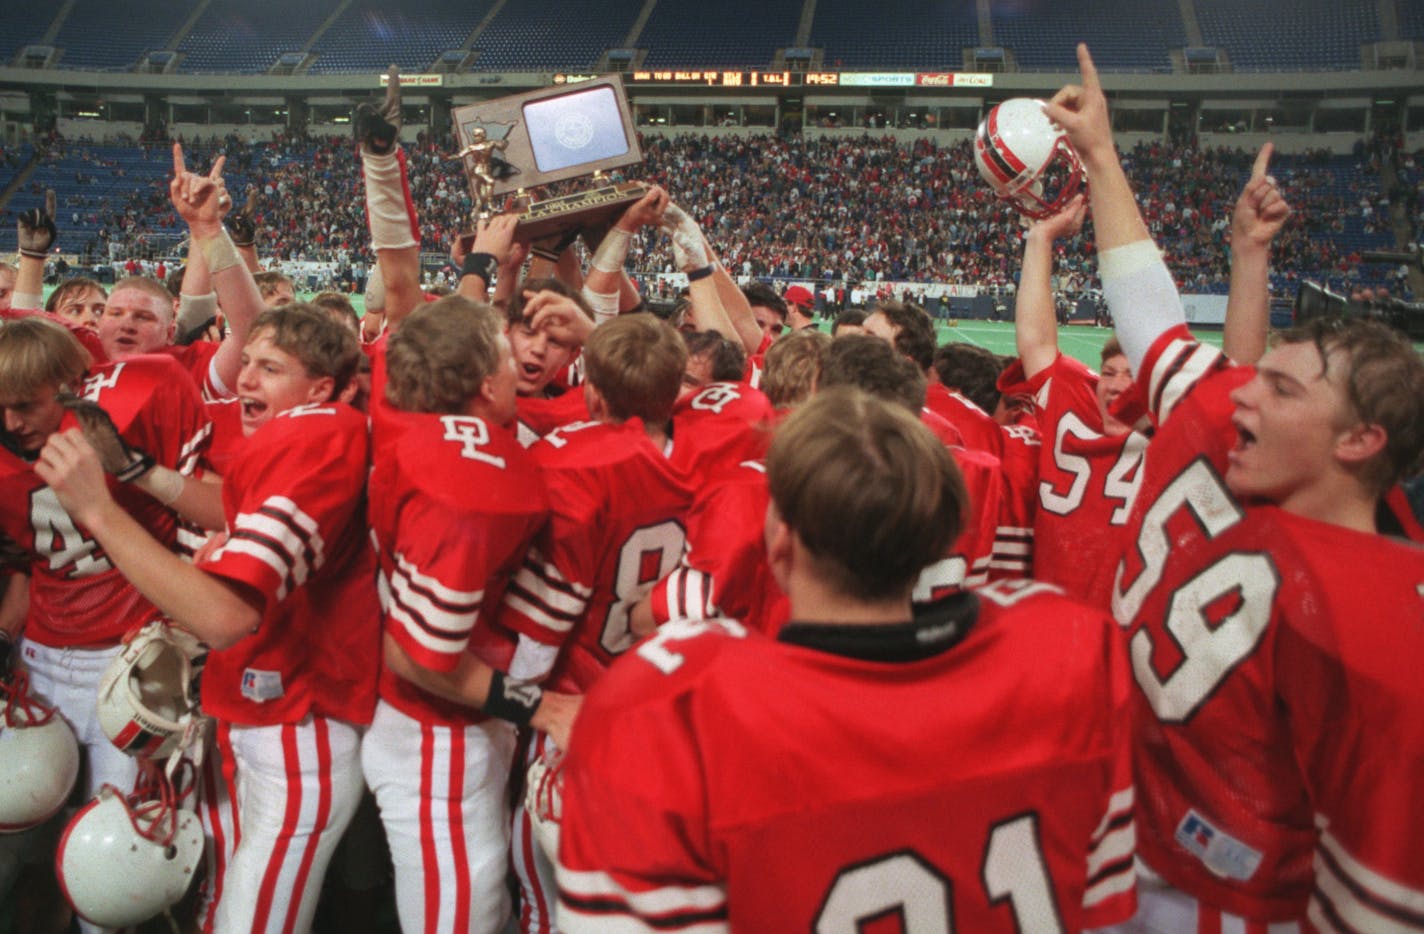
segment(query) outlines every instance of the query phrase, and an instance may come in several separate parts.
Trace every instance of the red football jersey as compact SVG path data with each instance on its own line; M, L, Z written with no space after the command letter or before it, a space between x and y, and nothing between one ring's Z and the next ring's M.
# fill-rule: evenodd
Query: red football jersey
M570 389L554 397L534 396L521 396L517 398L517 438L526 447L556 428L578 422L585 422L590 418L584 393L581 389Z
M220 476L226 476L243 445L245 438L241 421L241 405L236 398L205 402L205 409L213 424L212 440L205 457L205 467Z
M788 624L775 642L729 621L668 625L619 662L587 698L566 759L559 861L560 928L570 932L615 930L635 919L660 930L853 930L869 920L898 918L905 930L1072 930L1122 921L1135 909L1131 780L1128 753L1128 677L1120 639L1110 619L1039 582L1019 581L991 585L941 617L846 638L835 625Z
M263 599L260 628L230 648L210 652L201 688L204 711L224 721L250 726L298 722L310 714L365 725L374 711L380 643L379 610L375 585L376 560L367 538L364 493L369 461L369 441L365 416L348 406L333 403L299 407L281 413L249 437L224 479L223 496L229 539L200 569L218 577L245 585Z
M30 606L24 635L48 647L114 645L130 628L157 617L157 611L112 564L102 548L71 519L52 490L39 479L29 463L7 452L0 459L0 483L5 487L0 507L5 533L37 558L31 563ZM81 395L104 408L128 443L149 453L158 463L191 477L209 442L211 428L196 389L174 362L162 356L142 356L97 366L85 382ZM159 541L175 550L176 514L137 488L108 479L115 500ZM66 413L60 425L61 432L77 426L72 414Z
M923 407L919 413L921 422L947 447L965 447L964 437L955 426L946 419L927 407Z
M1005 483L999 458L986 452L955 446L949 450L963 478L968 496L968 511L964 514L961 534L952 542L945 558L924 569L917 581L913 597L915 604L932 603L952 593L996 579L1023 577L1020 568L1027 559L1028 545L1010 539L1004 526Z
M170 345L160 348L156 353L172 357L188 373L200 391L203 399L209 401L234 397L236 388L226 386L215 370L213 362L221 346L219 342L199 340L187 345Z
M765 525L769 494L764 464L758 460L748 460L719 472L698 484L687 518L688 551L682 562L653 588L650 601L653 617L660 626L670 621L726 617L773 636L789 617L789 604L768 568L765 547Z
M402 413L401 444L376 450L369 485L369 520L379 551L380 572L378 580L384 628L415 662L435 671L452 672L465 651L473 651L493 667L506 668L514 644L494 645L472 636L481 617L480 633L490 637L488 619L499 605L506 582L525 557L531 538L547 519L548 503L536 463L510 433L473 416ZM416 720L459 725L484 718L477 711L439 699L385 669L381 673L380 696Z
M1133 391L1143 395L1160 426L1145 457L1140 490L1127 529L1126 548L1111 589L1114 613L1127 630L1137 690L1135 761L1139 792L1139 846L1143 859L1172 885L1210 905L1259 921L1285 921L1301 918L1309 887L1311 854L1315 838L1312 809L1291 745L1290 725L1279 701L1282 684L1295 676L1279 669L1278 654L1283 621L1311 610L1315 587L1289 546L1289 526L1273 508L1244 509L1225 488L1226 456L1236 439L1229 393L1252 376L1252 368L1233 366L1218 349L1197 343L1182 326L1162 335L1149 353Z
M774 410L764 393L744 383L714 382L682 400L675 406L672 422L673 449L669 459L696 484L741 462L762 459L768 450Z
M1031 546L1033 518L1036 505L1038 470L1041 443L1037 432L1021 425L1003 427L965 396L933 381L927 389L927 407L951 423L963 435L965 447L989 452L1000 459L1005 478L1004 529L1014 540ZM1031 568L1032 548L1012 570L1026 577Z
M1107 608L1111 594L1101 585L1094 591L1092 582L1104 580L1099 568L1114 566L1121 553L1123 532L1142 477L1140 469L1147 442L1146 436L1135 431L1120 435L1105 435L1096 397L1097 375L1081 363L1060 353L1053 365L1018 385L1033 393L1044 438L1039 455L1037 505L1033 526L1035 552L1034 577L1059 585L1070 594ZM1015 371L1022 380L1021 364L1015 362L1005 376Z
M1282 614L1276 646L1277 685L1320 833L1312 861L1313 883L1307 918L1318 930L1409 930L1424 926L1424 863L1419 856L1424 820L1418 801L1424 778L1424 686L1418 664L1424 657L1424 548L1271 510L1284 533L1272 553L1278 564L1300 569L1282 582L1283 593L1299 585L1305 593Z
M552 431L530 449L543 470L551 510L550 523L536 536L527 558L506 589L499 619L504 627L563 649L546 683L554 689L578 693L586 690L614 658L633 644L628 612L677 564L685 548L685 514L692 498L683 478L648 438L639 419L616 425L594 422L577 423Z

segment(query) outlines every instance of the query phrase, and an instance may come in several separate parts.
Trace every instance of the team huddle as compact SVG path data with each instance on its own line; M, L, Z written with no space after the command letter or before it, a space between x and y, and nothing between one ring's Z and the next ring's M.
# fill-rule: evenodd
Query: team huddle
M249 207L235 211L217 163L191 172L176 145L170 198L191 239L177 291L146 277L62 285L40 309L42 266L58 235L51 206L20 218L21 255L0 334L0 698L0 898L55 875L83 931L124 928L169 910L187 930L308 931L324 886L353 886L346 867L387 851L403 931L861 931L1424 931L1424 876L1415 790L1424 786L1424 534L1399 490L1424 453L1424 361L1406 340L1368 320L1319 319L1267 338L1270 243L1292 213L1262 151L1231 216L1231 289L1222 350L1196 340L1121 166L1093 62L1080 46L1081 81L1042 105L998 108L975 141L981 172L1027 218L1012 362L961 344L937 347L932 319L916 305L886 300L821 332L808 290L737 285L692 217L656 188L586 240L588 266L567 242L521 242L513 212L479 221L454 294L421 294L417 218L401 147L399 82L357 115L365 204L379 267L361 320L339 294L295 303L290 282L259 269ZM1052 266L1090 212L1101 284L1117 329L1094 371L1058 351ZM645 311L624 263L642 229L666 232L688 290L671 322ZM55 913L34 885L21 925ZM369 795L387 846L361 832Z

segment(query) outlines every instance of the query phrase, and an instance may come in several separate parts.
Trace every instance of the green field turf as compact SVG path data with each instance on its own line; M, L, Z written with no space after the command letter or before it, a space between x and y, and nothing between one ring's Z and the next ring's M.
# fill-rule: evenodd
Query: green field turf
M962 341L986 348L999 355L1016 356L1013 323L974 320L954 323L936 322L938 342ZM1111 329L1074 325L1058 329L1059 349L1094 369L1099 365L1101 348L1112 334ZM1200 330L1193 333L1199 340L1220 347L1222 338L1221 331Z

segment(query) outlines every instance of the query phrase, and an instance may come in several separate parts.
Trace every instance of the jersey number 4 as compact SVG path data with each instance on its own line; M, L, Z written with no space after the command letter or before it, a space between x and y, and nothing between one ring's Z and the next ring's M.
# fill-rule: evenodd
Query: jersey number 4
M45 487L32 491L30 498L30 518L35 537L35 551L46 557L49 570L70 579L90 576L108 571L112 565L97 542L81 533L50 487Z
M832 883L815 921L815 934L857 934L864 923L898 915L905 934L951 934L955 930L951 881L912 851L901 851L843 870ZM1064 928L1056 906L1054 895L1039 839L1037 813L1030 812L999 822L990 831L981 866L980 880L990 904L1008 903L1019 931L1061 932Z
M1059 471L1072 477L1066 492L1060 493L1046 480L1040 482L1040 503L1044 509L1056 515L1068 516L1083 504L1093 472L1092 462L1083 455L1070 453L1064 450L1064 440L1069 434L1082 441L1093 441L1102 437L1070 411L1060 417L1053 447L1054 462ZM1140 468L1147 441L1145 436L1134 433L1127 438L1117 459L1103 481L1102 497L1105 502L1118 502L1109 520L1111 525L1120 526L1126 522L1141 481Z

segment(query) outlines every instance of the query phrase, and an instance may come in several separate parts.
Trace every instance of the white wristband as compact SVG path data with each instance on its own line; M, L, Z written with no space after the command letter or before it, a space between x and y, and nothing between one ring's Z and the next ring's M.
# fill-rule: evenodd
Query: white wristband
M580 291L594 313L596 324L602 324L618 315L619 311L619 293L601 293L593 291L586 286Z
M182 494L185 484L185 477L176 471L160 465L152 468L135 482L137 486L166 506L171 506Z

